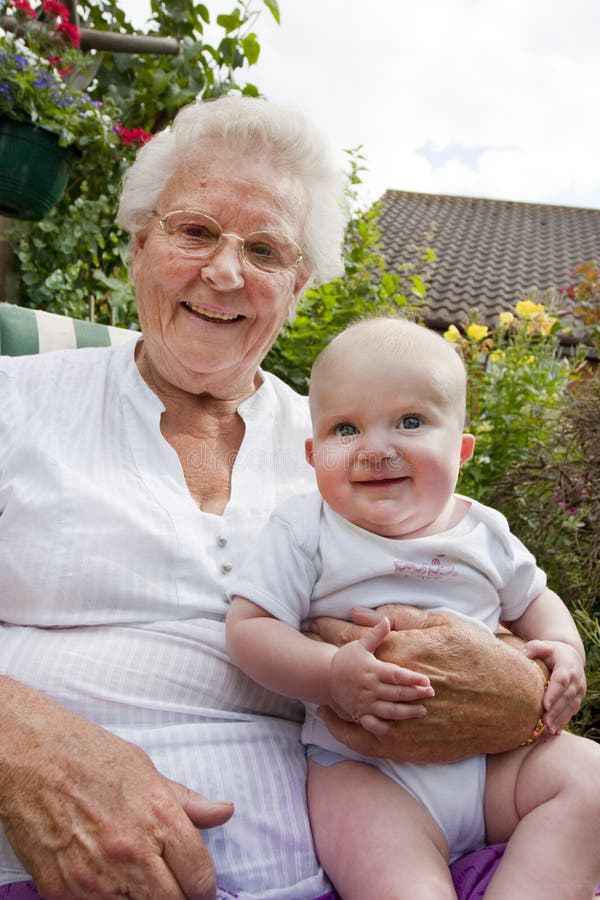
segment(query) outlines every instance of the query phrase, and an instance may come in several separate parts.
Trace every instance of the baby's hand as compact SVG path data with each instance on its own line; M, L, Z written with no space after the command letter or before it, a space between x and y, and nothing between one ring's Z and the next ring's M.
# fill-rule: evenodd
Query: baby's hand
M391 630L389 619L384 618L365 633L362 637L343 646L334 655L331 670L331 688L332 706L339 715L360 723L363 728L375 734L384 735L390 729L389 721L425 716L426 708L412 701L434 696L434 691L427 676L417 672L378 660L373 654Z
M575 713L579 710L586 691L586 681L584 667L579 653L569 644L557 641L534 640L527 643L523 649L527 656L533 659L541 659L551 671L549 684L546 690L543 702L544 713L542 718L547 730L551 734L559 734Z

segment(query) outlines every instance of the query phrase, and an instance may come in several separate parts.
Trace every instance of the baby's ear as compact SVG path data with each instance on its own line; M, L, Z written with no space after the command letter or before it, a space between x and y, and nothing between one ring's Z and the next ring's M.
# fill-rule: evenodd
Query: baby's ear
M472 435L467 433L462 436L460 456L460 464L461 466L471 458L473 454L475 445L475 437Z
M313 458L314 460L313 445L313 439L308 437L305 441L305 456L307 461L310 465L314 467Z

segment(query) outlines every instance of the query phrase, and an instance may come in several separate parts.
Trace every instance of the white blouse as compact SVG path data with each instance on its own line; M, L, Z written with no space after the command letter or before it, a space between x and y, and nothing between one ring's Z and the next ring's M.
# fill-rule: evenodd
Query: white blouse
M324 893L329 886L315 858L306 810L304 753L299 741L300 706L253 684L230 663L225 650L224 623L229 585L273 507L285 498L313 487L312 469L304 461L304 440L310 428L306 401L276 378L266 373L261 388L238 408L247 430L234 466L230 501L222 517L200 511L188 492L177 455L160 433L161 402L143 381L133 359L134 341L118 347L57 352L30 357L0 358L0 672L28 684L69 708L142 747L162 772L210 798L233 800L237 811L230 823L203 833L217 867L219 885L246 900L300 900ZM0 884L27 877L0 831ZM198 465L210 465L198 443Z

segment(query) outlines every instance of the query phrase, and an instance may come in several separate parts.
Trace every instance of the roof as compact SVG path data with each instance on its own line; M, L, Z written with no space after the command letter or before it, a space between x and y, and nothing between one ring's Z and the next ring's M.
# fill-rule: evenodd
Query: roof
M384 208L379 220L382 251L390 269L414 257L410 250L412 244L433 246L437 255L427 293L426 321L431 327L443 328L452 323L467 322L474 307L479 310L481 321L491 326L501 311L510 310L532 286L543 290L573 283L572 268L585 260L600 261L600 210L551 205L387 190L382 199ZM431 231L434 222L433 234L424 242L423 233Z

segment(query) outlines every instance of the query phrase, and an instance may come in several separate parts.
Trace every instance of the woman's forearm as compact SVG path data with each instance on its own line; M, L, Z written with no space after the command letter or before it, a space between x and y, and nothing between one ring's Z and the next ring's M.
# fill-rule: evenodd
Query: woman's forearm
M162 897L166 900L184 895L208 899L214 896L216 881L213 865L195 825L206 828L225 821L231 814L231 805L207 804L205 817L201 813L203 799L159 774L144 751L63 708L36 691L5 676L0 676L0 817L6 835L24 867L34 879L40 893L51 900L62 900L76 896L116 896L126 883L134 896Z

